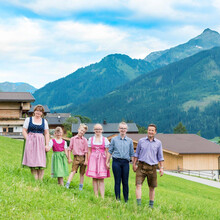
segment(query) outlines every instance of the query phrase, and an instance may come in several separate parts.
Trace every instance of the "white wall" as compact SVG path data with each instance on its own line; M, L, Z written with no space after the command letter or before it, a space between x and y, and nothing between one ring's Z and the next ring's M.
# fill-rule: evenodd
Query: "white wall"
M13 127L13 132L22 132L23 128L22 126L9 126L11 128L12 127ZM0 132L3 132L3 127L6 128L4 127L9 127L7 126L0 126Z
M21 126L14 126L14 132L22 132L23 127Z

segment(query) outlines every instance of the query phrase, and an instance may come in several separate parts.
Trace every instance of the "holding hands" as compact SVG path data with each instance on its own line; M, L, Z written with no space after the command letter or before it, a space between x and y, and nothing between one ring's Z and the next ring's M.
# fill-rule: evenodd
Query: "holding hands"
M137 168L137 167L136 163L133 163L133 171L136 172Z
M50 151L50 148L47 144L45 147L45 151L48 152Z
M73 162L71 158L68 158L68 163L71 164Z
M106 161L106 166L109 171L110 169L110 163Z

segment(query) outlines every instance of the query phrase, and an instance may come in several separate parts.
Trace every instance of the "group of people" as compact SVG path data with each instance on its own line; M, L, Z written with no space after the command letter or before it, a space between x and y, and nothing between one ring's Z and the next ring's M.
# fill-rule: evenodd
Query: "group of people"
M157 126L151 123L148 127L147 137L140 139L137 146L136 152L134 154L133 141L126 135L128 127L125 122L119 123L119 135L112 138L110 144L107 138L102 136L103 128L101 124L95 124L94 129L95 135L87 140L84 136L88 128L86 124L80 124L78 130L78 134L71 138L69 148L66 142L62 138L63 132L61 127L56 127L53 139L49 140L49 130L47 121L43 117L44 113L44 109L42 105L37 105L34 109L34 116L26 119L23 128L23 134L25 141L22 165L29 167L36 180L42 180L44 174L44 170L47 166L46 161L46 152L53 148L51 172L52 177L58 178L58 184L64 185L63 177L68 176L68 180L65 186L68 189L75 174L79 169L80 175L79 191L83 189L84 175L92 178L93 182L93 189L96 197L100 194L104 199L105 190L104 179L110 177L110 159L112 156L112 168L115 184L114 188L116 200L120 200L121 181L123 188L123 196L126 203L129 197L129 164L132 160L133 166L133 171L136 172L136 192L137 204L141 206L141 189L146 176L149 188L149 207L153 208L155 193L155 187L157 187L157 168L159 162L159 172L161 177L163 174L163 161L164 161L161 142L154 137L157 131ZM72 165L71 173L68 172L68 163ZM71 157L71 152L74 157L72 161Z

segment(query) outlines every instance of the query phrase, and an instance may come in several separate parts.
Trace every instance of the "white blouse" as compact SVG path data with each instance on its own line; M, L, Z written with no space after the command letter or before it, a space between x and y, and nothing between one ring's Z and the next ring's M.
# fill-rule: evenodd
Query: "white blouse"
M93 144L96 145L102 145L103 143L102 144L103 140L103 136L101 136L101 142L96 142L96 138L97 137L93 136ZM110 143L106 137L104 137L105 144L105 148L108 148ZM88 147L91 147L91 136L88 141Z

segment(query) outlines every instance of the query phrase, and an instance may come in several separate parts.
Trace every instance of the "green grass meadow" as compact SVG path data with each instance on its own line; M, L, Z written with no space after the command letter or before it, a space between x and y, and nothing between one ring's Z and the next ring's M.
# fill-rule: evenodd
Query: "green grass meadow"
M126 205L124 202L116 202L114 195L114 180L112 172L111 177L105 180L105 199L95 198L93 191L91 178L85 177L84 187L83 191L78 191L79 177L78 173L74 178L69 189L62 187L57 184L57 179L50 178L50 166L46 169L43 181L35 181L28 168L21 168L21 156L23 141L0 137L0 159L1 163L0 168L0 219L94 219L188 219L220 219L220 190L215 188L167 175L158 178L158 188L156 188L155 205L153 210L148 208L148 200L149 202L147 182L145 182L142 188L142 206L136 206L135 187L135 175L131 168L129 182L130 192L129 201ZM49 152L50 160L52 152Z

